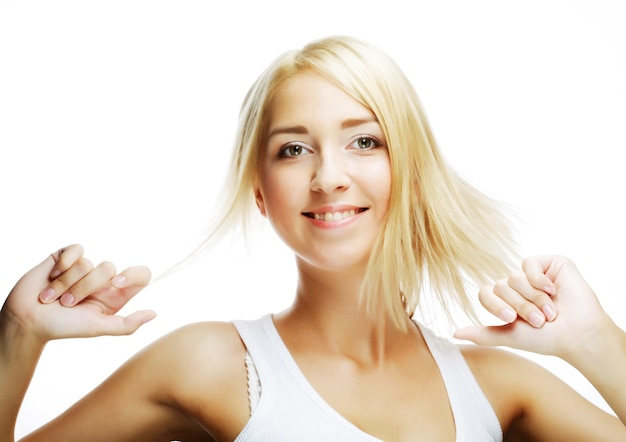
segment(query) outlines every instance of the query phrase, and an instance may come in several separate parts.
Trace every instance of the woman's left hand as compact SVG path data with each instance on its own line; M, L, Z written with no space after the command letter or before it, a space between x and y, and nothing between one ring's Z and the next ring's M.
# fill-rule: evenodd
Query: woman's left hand
M573 262L563 256L538 256L525 259L521 270L498 282L492 286L483 287L480 291L479 298L483 306L489 311L505 321L506 325L485 327L475 326L460 329L455 334L456 338L471 341L480 345L497 346L505 346L538 353L558 356L567 360L573 357L582 344L594 345L594 340L600 339L605 330L613 324L610 318L602 308L595 294L580 274Z

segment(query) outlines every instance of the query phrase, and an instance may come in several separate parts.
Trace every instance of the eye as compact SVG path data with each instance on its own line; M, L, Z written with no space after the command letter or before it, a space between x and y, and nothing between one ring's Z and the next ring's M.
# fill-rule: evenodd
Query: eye
M353 147L359 150L369 150L378 147L382 146L382 143L375 138L371 136L367 136L363 135L358 137L351 145Z
M310 151L302 145L298 144L287 144L281 148L278 154L279 158L291 157L295 157L303 155Z

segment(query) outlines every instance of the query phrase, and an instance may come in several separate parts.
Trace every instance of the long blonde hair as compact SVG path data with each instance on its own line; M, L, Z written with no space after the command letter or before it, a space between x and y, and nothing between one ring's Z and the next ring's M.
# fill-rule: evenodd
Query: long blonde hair
M501 206L470 185L448 167L438 148L419 99L411 83L393 60L382 51L358 39L342 36L334 36L312 42L300 50L289 51L275 60L254 83L243 101L223 206L209 234L193 255L210 248L214 241L235 225L245 226L254 206L253 188L258 176L260 156L264 146L268 122L267 113L276 90L284 80L298 73L310 71L323 75L374 113L385 134L391 163L392 179L391 199L385 221L371 254L362 289L362 302L372 314L379 308L386 308L397 325L404 327L407 315L411 316L417 307L426 283L436 295L444 312L451 318L455 304L472 319L477 319L466 284L468 280L480 285L509 273L511 259L515 254L510 225Z

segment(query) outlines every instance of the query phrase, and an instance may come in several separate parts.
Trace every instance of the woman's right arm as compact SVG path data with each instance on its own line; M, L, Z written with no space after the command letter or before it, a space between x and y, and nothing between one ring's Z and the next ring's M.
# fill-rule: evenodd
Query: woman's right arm
M513 307L519 316L509 324L489 327L473 326L457 331L455 337L469 340L480 345L495 346L505 346L535 353L558 356L580 371L594 386L619 418L622 424L619 433L622 439L626 433L626 332L617 326L602 307L596 295L570 260L560 256L539 256L525 259L521 270L491 286L483 287L479 295L482 303L491 313L498 314L504 308ZM540 315L546 305L550 305L553 312L549 321L540 316L540 320L531 327L531 312Z
M154 318L154 311L140 311L125 317L115 315L133 296L146 286L150 279L150 271L144 267L132 267L117 275L112 263L105 262L95 267L83 256L83 248L78 245L72 245L54 253L23 276L10 293L0 312L0 390L2 394L2 405L0 409L0 442L13 441L16 418L40 356L47 342L56 339L110 335L125 335L133 333L144 323Z

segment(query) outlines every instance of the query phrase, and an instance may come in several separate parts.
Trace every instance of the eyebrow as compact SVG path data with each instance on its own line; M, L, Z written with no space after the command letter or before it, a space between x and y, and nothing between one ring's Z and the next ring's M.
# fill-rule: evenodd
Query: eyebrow
M275 128L270 131L268 135L268 139L276 135L281 134L307 134L308 130L303 125L296 125L298 126L279 127ZM341 124L341 129L345 129L359 126L370 123L378 123L377 119L373 116L366 118L356 118L348 119L344 120Z

